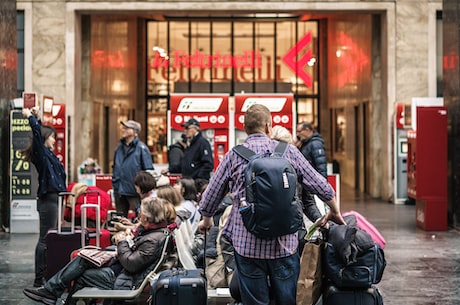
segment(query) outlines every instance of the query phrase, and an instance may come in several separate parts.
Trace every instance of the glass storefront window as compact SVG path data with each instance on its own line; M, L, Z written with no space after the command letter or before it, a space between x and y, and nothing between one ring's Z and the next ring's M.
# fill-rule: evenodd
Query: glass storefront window
M299 98L298 100L297 115L297 121L300 122L309 122L316 126L318 125L318 109L317 105L318 101L317 99L303 98Z
M243 92L249 93L253 92L262 93L289 92L302 95L318 95L317 74L318 50L317 46L318 24L314 21L302 21L275 19L270 20L244 19L237 19L225 21L218 20L170 21L153 21L148 23L148 77L148 95L155 94L170 81L168 93L177 92L201 93L224 92L232 94Z
M191 68L189 69L190 76L189 78L191 86L191 92L196 93L207 93L211 90L210 86L212 61L208 54L212 54L210 46L211 36L210 22L191 22L190 27L190 50L189 54L192 55L190 64Z
M149 23L149 31L147 37L147 54L148 58L147 63L147 95L167 95L169 90L168 87L168 78L169 78L167 66L167 61L170 55L170 50L168 49L167 22L157 22L153 23Z
M157 162L164 159L165 143L158 143L165 137L160 137L165 131L157 126L167 127L166 123L169 95L173 93L223 93L233 95L241 93L294 93L298 120L307 121L317 124L318 120L319 99L318 84L318 21L300 21L290 18L232 18L200 19L196 18L182 19L166 17L166 21L148 21L147 26L147 46L148 66L147 105L149 125L148 143Z
M234 29L236 29L233 35L234 46L233 51L233 55L235 58L240 58L243 60L234 65L233 70L234 90L236 93L245 92L253 92L254 74L254 66L258 67L259 65L256 59L252 60L252 56L250 52L257 52L254 49L254 32L255 24L252 22L242 22L234 22Z
M268 93L272 93L277 91L275 88L275 84L278 80L275 74L276 55L274 46L275 44L275 22L267 22L263 23L255 23L255 51L260 58L260 64L255 69L255 92ZM279 92L291 92L288 90L280 88Z
M212 53L214 54L218 52L221 54L232 54L233 49L232 40L232 22L212 22L212 41L211 39ZM230 67L223 67L221 68L215 65L214 64L212 71L212 92L231 92L232 90L231 86L232 82L232 72L234 70Z

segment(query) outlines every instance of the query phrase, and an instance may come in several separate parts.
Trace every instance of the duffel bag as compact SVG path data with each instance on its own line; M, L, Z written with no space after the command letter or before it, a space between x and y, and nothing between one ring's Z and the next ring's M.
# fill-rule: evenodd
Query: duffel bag
M372 284L376 284L380 282L382 278L384 270L386 266L386 262L383 249L377 244L375 244L368 249L358 253L356 257L356 262L346 265L332 245L329 243L324 247L323 264L324 273L338 288L369 288Z

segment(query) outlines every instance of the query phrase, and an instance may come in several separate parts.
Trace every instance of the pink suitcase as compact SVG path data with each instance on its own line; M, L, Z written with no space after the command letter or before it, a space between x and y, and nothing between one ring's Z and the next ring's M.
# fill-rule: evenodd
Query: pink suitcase
M343 216L351 215L355 216L357 222L357 226L361 229L367 232L372 237L373 241L379 245L383 249L384 249L386 242L384 238L381 234L364 216L357 212L353 210L351 210L351 211L343 213Z

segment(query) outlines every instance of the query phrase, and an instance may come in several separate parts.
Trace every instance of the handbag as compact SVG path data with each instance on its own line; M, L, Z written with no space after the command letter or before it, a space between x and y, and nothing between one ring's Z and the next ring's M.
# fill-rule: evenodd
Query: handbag
M302 254L301 259L300 271L297 288L296 303L298 305L315 305L318 301L322 292L322 261L321 263L322 249L324 246L324 241L319 238L312 241L310 240L305 243Z

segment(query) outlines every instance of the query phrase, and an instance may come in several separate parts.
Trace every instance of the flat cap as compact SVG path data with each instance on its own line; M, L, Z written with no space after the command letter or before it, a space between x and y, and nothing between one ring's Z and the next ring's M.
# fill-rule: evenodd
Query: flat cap
M121 121L120 120L120 124L121 124L126 127L134 130L138 132L142 131L141 130L141 125L140 123L133 120L129 120L125 122Z

